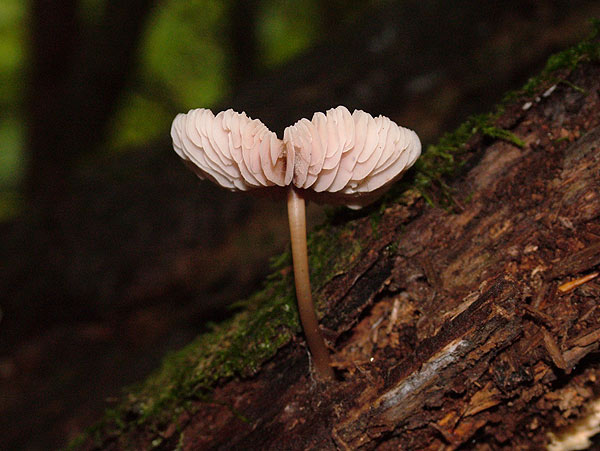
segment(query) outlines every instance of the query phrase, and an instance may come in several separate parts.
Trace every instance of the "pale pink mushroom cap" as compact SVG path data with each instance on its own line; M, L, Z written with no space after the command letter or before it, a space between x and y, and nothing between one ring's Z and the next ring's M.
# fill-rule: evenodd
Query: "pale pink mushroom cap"
M209 109L192 109L186 114L178 114L172 124L171 133L174 148L177 153L200 178L207 178L228 189L245 191L253 188L288 185L292 175L286 178L286 162L283 142L260 121L247 117L245 113L238 113L230 109L219 113L215 117Z
M297 188L308 189L321 194L327 202L345 204L352 208L359 208L373 201L408 169L413 165L421 152L421 143L415 132L399 126L388 118L383 116L373 117L364 111L356 110L351 114L344 106L329 110L324 114L320 112L314 114L312 120L302 119L292 126L286 128L284 132L284 141L288 159L294 160L294 173L292 182ZM319 200L318 194L309 197Z
M373 117L360 109L351 114L343 105L323 113L315 113L311 121L304 119L285 129L283 142L261 122L228 109L214 116L210 110L198 109L177 116L173 122L171 133L175 150L201 178L208 178L229 189L246 190L260 187L293 185L303 191L307 197L318 202L344 204L354 208L359 208L373 201L407 170L416 161L421 151L421 142L414 131L399 126L385 116Z

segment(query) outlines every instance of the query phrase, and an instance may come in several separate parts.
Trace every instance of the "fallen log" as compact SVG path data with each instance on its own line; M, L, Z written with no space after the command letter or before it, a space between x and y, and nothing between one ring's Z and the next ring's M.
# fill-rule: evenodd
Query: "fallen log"
M561 440L576 433L583 444L597 432L600 326L600 93L600 43L592 39L551 59L545 71L491 114L471 120L427 150L413 173L381 203L359 213L338 212L310 237L311 278L322 325L332 351L338 382L323 385L314 380L295 311L289 254L281 257L263 290L246 301L243 311L168 359L160 370L124 397L93 430L72 444L73 449L455 449L532 449L546 446L568 450Z

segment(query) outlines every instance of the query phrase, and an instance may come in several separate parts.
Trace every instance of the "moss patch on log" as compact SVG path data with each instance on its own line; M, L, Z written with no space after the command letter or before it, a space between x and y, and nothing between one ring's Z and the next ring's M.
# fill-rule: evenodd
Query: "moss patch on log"
M293 275L291 271L291 256L289 250L272 261L272 274L267 277L264 288L247 299L233 304L232 308L240 311L231 318L213 327L211 331L200 336L182 349L167 356L164 360L162 366L143 382L127 389L127 395L117 408L108 409L102 422L88 432L88 437L92 439L101 431L112 430L115 435L125 430L147 422L161 424L180 414L195 400L211 401L210 392L218 382L234 377L249 377L256 373L264 362L274 356L277 350L289 342L300 330L294 291ZM323 227L309 235L311 277L317 310L321 310L325 302L315 293L356 258L362 249L360 240L352 240L352 245L342 245L352 231L350 223L334 227ZM71 443L69 449L77 449L83 441L79 438Z
M503 101L488 113L470 117L454 131L446 134L435 144L429 145L415 165L414 185L431 206L439 204L446 207L452 204L452 195L447 183L463 166L467 159L464 158L469 140L478 134L493 139L501 139L522 148L526 144L513 133L497 124L497 120L505 111L507 105L520 101L524 103L529 99L536 101L543 92L553 85L560 83L568 83L566 76L580 64L585 62L600 61L600 45L598 41L600 34L600 20L592 20L594 30L591 37L570 48L549 57L543 70L536 76L529 79L522 88L511 92L505 95ZM402 186L403 191L409 187Z

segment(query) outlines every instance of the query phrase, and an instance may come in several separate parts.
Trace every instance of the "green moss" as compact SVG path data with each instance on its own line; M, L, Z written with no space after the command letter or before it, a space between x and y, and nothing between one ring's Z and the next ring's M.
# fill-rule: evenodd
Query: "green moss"
M246 302L246 309L227 321L217 326L210 332L201 336L181 350L170 355L164 361L162 367L137 387L130 388L130 394L119 407L106 412L104 422L96 430L109 429L125 430L134 425L149 422L159 424L172 420L178 411L177 404L185 400L210 400L210 391L219 380L235 376L248 376L254 374L265 360L273 356L277 349L289 341L300 330L292 291L293 282L290 276L279 272L271 276L267 287L254 295ZM94 431L89 431L89 436L94 437ZM74 450L79 442L75 442Z
M510 143L511 143L520 148L524 148L525 143L513 133L507 130L497 127L493 126L488 123L484 125L480 128L480 132L486 136L501 139Z
M83 434L81 434L73 439L68 445L65 449L66 451L75 450L81 448L84 444L87 438L87 436ZM90 432L92 431L88 431L88 435Z
M463 157L466 150L466 144L474 135L479 134L492 138L504 140L521 148L526 144L513 133L494 125L495 120L503 113L504 109L500 104L493 113L471 116L453 132L443 135L437 144L430 145L415 164L415 185L419 190L426 201L431 205L439 203L443 206L452 205L452 193L446 181L456 174L463 166L465 162ZM434 202L433 197L434 190L438 194L437 198L438 202Z
M291 337L299 331L297 315L292 289L294 283L289 276L281 276L276 280L272 279L268 287L253 296L248 302L245 310L217 327L213 331L200 337L194 342L166 359L162 369L149 378L139 394L142 420L162 410L174 400L202 397L221 379L236 375L249 376L259 369L261 363L272 356L278 348L289 341Z
M374 239L378 239L380 237L379 226L380 223L382 218L382 214L381 210L377 210L379 211L376 211L370 215L370 222L372 235Z
M437 191L442 197L437 199L445 203L451 203L451 191L446 181L460 169L464 163L462 157L466 151L466 144L471 137L483 129L490 129L493 119L497 118L498 113L470 117L453 132L443 135L437 144L428 146L426 150L415 164L415 185L428 204L435 205L433 192Z
M452 192L446 182L460 170L465 161L463 157L466 150L466 144L471 137L478 133L488 137L507 141L521 148L526 144L518 137L510 131L498 127L495 123L498 118L504 111L507 104L518 99L530 98L538 94L541 89L552 83L564 83L578 91L582 90L565 79L565 72L570 72L583 62L600 61L600 21L592 20L594 31L591 37L566 50L551 56L548 60L546 66L538 76L532 78L520 89L507 94L501 103L495 107L491 113L470 117L453 132L445 135L434 145L430 145L416 163L414 181L424 199L431 205L440 205L447 208L452 205Z
M569 87L578 92L582 94L586 94L586 90L565 79L561 79L563 80L560 80L560 83L564 84Z
M320 228L311 234L308 239L309 261L311 284L315 303L318 310L325 300L320 299L319 292L324 285L334 277L344 271L345 267L359 255L363 248L364 244L361 240L356 238L353 227L354 223L350 222L344 225L336 227L329 226Z
M600 47L596 39L600 36L600 20L596 19L592 19L593 29L593 34L589 39L585 40L566 50L551 56L548 60L545 69L545 73L553 72L560 69L567 69L572 70L582 62L596 61L600 60Z
M504 101L510 101L517 97L528 96L533 96L542 84L549 82L567 82L557 77L558 72L574 70L581 62L600 61L600 20L596 19L591 19L593 30L592 35L587 39L565 50L550 56L540 74L535 77L530 78L521 89L510 93L506 95Z
M210 332L199 337L182 349L167 356L164 360L161 368L136 387L130 387L128 396L119 407L107 411L103 422L87 433L92 438L102 430L123 431L140 424L160 429L160 425L174 421L181 412L182 402L185 410L196 400L212 402L211 393L218 381L234 377L246 377L255 374L264 362L273 356L278 349L290 341L292 337L300 332L300 328L295 300L293 277L291 269L291 256L286 252L272 261L273 273L268 277L264 288L247 299L236 304L236 308L244 308L230 319L214 327ZM311 268L311 279L317 307L324 305L325 300L318 297L318 291L361 252L360 240L352 240L352 245L342 244L353 231L346 225L335 228L322 228L309 235L309 261ZM71 444L71 449L76 449L84 439L79 439Z

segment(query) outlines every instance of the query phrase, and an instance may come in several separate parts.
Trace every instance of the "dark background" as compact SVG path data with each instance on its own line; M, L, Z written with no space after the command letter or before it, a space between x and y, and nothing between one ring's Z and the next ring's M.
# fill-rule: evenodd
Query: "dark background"
M600 5L594 1L386 1L132 0L124 3L98 0L5 0L0 6L0 176L0 449L55 449L93 423L127 385L143 378L169 350L176 349L231 312L227 305L253 291L268 272L268 260L287 246L287 225L283 206L222 190L198 180L178 161L169 141L170 122L176 113L198 107L233 108L260 119L281 136L284 127L302 117L340 104L387 116L417 131L425 146L472 114L486 112L507 90L518 87L543 66L548 56L590 34L589 17L600 16ZM312 207L310 220L313 225L323 217L322 210Z

